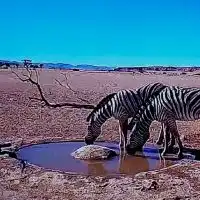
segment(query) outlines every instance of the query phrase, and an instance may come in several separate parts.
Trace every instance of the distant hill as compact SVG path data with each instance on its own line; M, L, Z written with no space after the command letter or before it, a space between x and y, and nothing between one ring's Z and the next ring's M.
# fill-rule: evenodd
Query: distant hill
M51 69L67 69L84 70L89 70L104 71L113 70L113 68L112 67L104 66L87 65L87 64L74 65L70 64L60 63L32 63L32 65L35 65L40 66L38 65L42 64L43 69L44 68ZM0 60L0 66L6 65L12 67L14 67L16 65L19 67L23 67L23 62L12 61L4 60Z
M139 66L129 67L119 67L101 66L89 65L85 64L75 65L63 63L32 63L33 68L34 67L37 67L51 69L59 69L78 70L85 70L104 71L113 71L128 72L132 72L136 71L140 72L147 71L179 71L192 72L198 70L200 70L200 66L191 66L179 67L167 66L169 67L163 66L151 66L143 67ZM4 60L0 60L0 68L5 68L9 66L12 67L16 67L16 66L20 68L23 67L23 62L14 61Z
M119 67L114 69L114 71L129 72L133 72L137 71L141 72L146 71L177 71L192 72L200 69L200 66L189 66L179 67L167 66L169 67L163 66L149 66L145 67Z
M86 70L90 70L105 71L111 70L113 69L112 67L102 66L97 66L84 64L78 65L67 64L61 63L43 63L45 68L56 69L73 69Z

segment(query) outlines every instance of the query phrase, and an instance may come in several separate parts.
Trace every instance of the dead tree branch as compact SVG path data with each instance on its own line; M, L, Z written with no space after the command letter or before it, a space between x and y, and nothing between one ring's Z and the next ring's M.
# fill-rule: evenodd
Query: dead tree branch
M79 96L80 93L77 91L76 91L70 86L67 75L69 74L61 73L65 78L65 80L66 86L62 84L59 80L55 79L55 80L59 85L68 89L74 93L76 95L77 99L78 99L88 104L89 104L91 103L87 100L80 97Z
M30 97L28 97L32 100L35 100L43 102L46 106L54 108L62 107L67 106L65 107L79 108L90 109L94 109L95 106L90 104L87 104L89 103L87 100L79 98L80 99L85 102L88 102L86 104L70 103L67 102L63 103L51 103L46 99L44 95L41 87L39 83L39 78L38 73L36 69L32 69L32 70L27 67L29 66L25 66L26 72L29 74L26 74L22 73L23 78L16 73L16 72L11 69L12 73L15 74L16 77L23 82L28 82L32 84L37 87L37 89L40 95L40 98ZM67 84L68 88L74 92L77 92L70 87L68 81ZM34 74L36 78L36 80L34 80L33 75ZM59 82L58 79L57 82ZM61 82L60 84L62 85ZM67 77L66 78L67 80Z

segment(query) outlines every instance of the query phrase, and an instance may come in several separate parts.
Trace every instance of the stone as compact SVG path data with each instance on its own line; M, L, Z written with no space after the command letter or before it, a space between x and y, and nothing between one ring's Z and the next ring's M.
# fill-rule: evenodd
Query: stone
M90 160L97 160L108 159L112 157L117 156L117 153L113 150L109 148L97 145L87 145L85 146L84 146L71 153L71 157L72 156L77 159Z

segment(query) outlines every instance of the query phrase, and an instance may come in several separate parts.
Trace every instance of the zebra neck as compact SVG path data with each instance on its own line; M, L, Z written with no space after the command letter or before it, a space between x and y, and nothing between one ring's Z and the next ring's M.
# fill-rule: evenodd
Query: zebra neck
M148 133L149 133L149 129L151 124L155 119L155 115L154 108L152 104L149 104L145 110L141 111L140 118L139 116L138 121L137 130L138 134L144 135Z
M101 111L97 113L94 118L94 121L96 125L97 126L101 127L101 126L104 122L110 118L111 118L111 116L110 112L106 111L105 112L105 108L104 110L99 110Z

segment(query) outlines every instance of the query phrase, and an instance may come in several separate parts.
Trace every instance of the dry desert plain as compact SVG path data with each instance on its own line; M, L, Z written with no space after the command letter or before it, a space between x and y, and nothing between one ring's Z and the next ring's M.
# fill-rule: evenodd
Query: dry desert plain
M177 199L200 199L200 163L197 161L189 161L184 160L178 164L165 169L149 172L143 172L133 176L125 176L111 177L72 175L65 173L47 171L38 167L28 166L22 174L17 160L3 156L0 159L0 199L4 200L61 199L73 200L78 199L92 199L90 200L105 199L125 200L132 199L158 199L162 200ZM24 83L17 79L15 75L9 70L0 70L0 134L1 142L11 142L17 145L52 140L83 139L87 129L87 124L85 120L90 110L69 108L64 107L54 109L41 106L41 102L31 101L28 97L39 97L37 89L29 83ZM200 87L200 76L196 76L192 74L176 74L172 76L169 74L157 74L147 73L134 75L130 72L86 72L82 71L78 72L71 71L49 70L39 70L40 78L40 83L47 99L51 102L74 102L81 103L80 97L88 100L91 104L95 104L107 94L122 89L135 89L152 82L161 82L168 85L193 86ZM191 147L200 148L200 121L193 122L177 122L179 130L184 146ZM116 120L112 119L107 121L103 127L102 133L99 139L119 141L118 124ZM154 122L150 128L151 136L149 141L154 143L157 138L160 127L159 123ZM65 78L60 73L68 73L68 80L72 88L76 93L56 83L54 79L58 79L66 86ZM154 180L157 184L157 188L150 187ZM20 69L16 73L21 73Z

